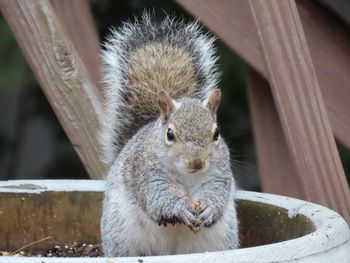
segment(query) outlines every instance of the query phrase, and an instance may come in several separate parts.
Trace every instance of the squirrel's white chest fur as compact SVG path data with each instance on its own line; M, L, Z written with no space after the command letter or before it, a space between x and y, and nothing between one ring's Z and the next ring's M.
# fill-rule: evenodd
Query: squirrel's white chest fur
M131 201L126 190L118 169L116 169L117 174L113 176L113 183L108 185L114 189L107 192L109 196L105 196L105 202L109 199L108 206L104 205L104 213L118 213L107 218L117 221L104 225L119 226L118 228L104 229L101 231L106 231L110 237L108 240L120 240L122 236L123 242L118 244L118 250L125 254L130 256L145 255L161 255L191 253L210 251L224 250L230 247L238 247L238 237L236 213L234 201L235 185L232 186L228 202L224 213L219 221L211 227L202 227L201 231L197 233L192 232L188 227L183 224L168 224L167 226L159 225L148 217L146 213L136 204ZM196 175L191 178L179 178L186 187L188 191L189 195L195 195L199 177L198 179Z

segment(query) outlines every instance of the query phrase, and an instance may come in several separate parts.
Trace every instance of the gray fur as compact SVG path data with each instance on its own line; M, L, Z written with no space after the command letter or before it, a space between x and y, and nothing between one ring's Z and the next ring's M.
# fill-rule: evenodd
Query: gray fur
M216 115L202 102L208 99L209 93L214 87L217 76L214 69L215 59L211 48L212 39L199 33L197 24L186 25L168 18L157 27L150 23L150 19L147 15L142 21L135 24L125 24L120 32L115 31L108 44L104 56L109 63L105 78L108 84L107 95L107 116L101 139L110 152L109 161L113 161L107 177L107 186L104 197L101 224L101 233L103 250L106 256L140 256L203 252L238 248L238 224L234 200L235 194L235 183L230 166L229 151L223 139L219 136L218 140L212 139L216 124ZM176 100L166 122L162 121L159 115L149 119L148 123L135 131L131 138L123 126L131 127L134 117L129 117L126 103L127 87L123 69L127 62L128 50L149 40L150 38L185 46L191 50L196 70L196 94L190 98L184 98ZM203 168L194 171L189 168L188 160L205 160ZM167 141L167 131L171 126L177 139L172 142ZM117 148L110 147L117 139ZM122 137L127 139L124 144L119 141ZM209 48L208 54L200 54ZM113 78L113 70L119 77ZM118 132L118 136L111 133Z
M208 142L210 128L214 120L199 100L183 100L181 106L170 114L169 121L176 125L177 130L182 137L183 142L177 142L184 146L168 146L163 142L168 126L163 124L159 119L143 127L124 147L114 163L107 178L107 188L103 205L103 214L101 223L102 245L106 256L130 256L176 254L223 250L237 248L238 244L238 236L236 212L234 202L235 184L230 167L229 152L224 141L220 136L218 142ZM182 170L176 164L185 154L183 148L188 150L187 154L196 148L207 155L208 161L207 169L192 174ZM203 203L198 215L192 204L199 200ZM193 134L187 138L186 132L189 124L193 130ZM208 135L204 135L206 143L202 143L203 133ZM176 120L183 120L179 124Z

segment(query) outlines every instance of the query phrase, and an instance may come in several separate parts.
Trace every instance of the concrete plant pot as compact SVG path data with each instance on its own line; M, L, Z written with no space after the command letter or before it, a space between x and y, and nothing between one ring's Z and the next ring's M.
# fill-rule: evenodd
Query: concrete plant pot
M197 262L300 262L350 262L350 234L349 227L339 215L330 209L314 204L296 199L273 195L253 192L239 191L237 195L237 206L240 222L240 237L243 248L235 250L193 254L167 256L111 258L54 258L0 257L0 263L43 262L47 263L54 262L92 262L100 263L127 262L143 263L165 262L174 263ZM53 236L50 240L34 245L32 249L43 249L56 245L76 241L99 243L99 223L101 212L101 205L104 181L86 180L21 180L0 182L0 250L13 251L27 243L48 236Z

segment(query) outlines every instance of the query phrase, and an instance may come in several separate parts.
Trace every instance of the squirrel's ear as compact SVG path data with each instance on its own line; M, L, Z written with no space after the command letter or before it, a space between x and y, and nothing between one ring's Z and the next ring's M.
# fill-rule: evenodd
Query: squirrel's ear
M209 109L214 115L215 117L216 115L216 113L220 105L221 99L221 91L218 89L214 89L209 95L207 99L203 102L203 105Z
M161 116L163 123L166 123L169 117L169 113L171 112L174 107L174 103L172 99L168 94L168 93L163 90L162 90L158 92L158 102L161 113Z

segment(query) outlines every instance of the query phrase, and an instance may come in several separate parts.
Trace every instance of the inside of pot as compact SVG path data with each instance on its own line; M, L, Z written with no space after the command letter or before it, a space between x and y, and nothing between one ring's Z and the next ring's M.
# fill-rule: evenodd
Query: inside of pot
M91 244L98 244L100 240L99 223L101 215L102 192L44 192L40 194L24 193L0 193L0 231L1 235L0 244L0 251L14 251L24 245L48 237L52 237L45 241L33 245L28 249L35 250L45 249L57 245L61 245L73 242L85 242ZM237 200L237 208L240 225L240 236L242 247L256 246L278 242L300 237L314 231L314 226L310 220L304 216L299 214L292 218L288 218L288 210L263 203L241 200Z
M262 245L280 242L300 237L315 231L315 228L313 224L308 218L303 215L299 214L292 218L288 217L288 210L275 206L263 203L244 200L237 200L237 210L240 223L239 225L240 229L240 241L242 247L249 247Z

